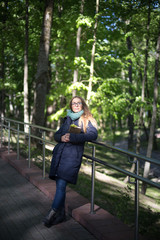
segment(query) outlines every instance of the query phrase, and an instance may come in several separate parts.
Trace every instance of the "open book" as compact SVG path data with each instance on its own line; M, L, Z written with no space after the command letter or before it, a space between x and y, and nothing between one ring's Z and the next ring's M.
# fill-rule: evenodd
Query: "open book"
M80 133L81 132L81 128L75 125L76 124L71 124L69 129L69 133Z

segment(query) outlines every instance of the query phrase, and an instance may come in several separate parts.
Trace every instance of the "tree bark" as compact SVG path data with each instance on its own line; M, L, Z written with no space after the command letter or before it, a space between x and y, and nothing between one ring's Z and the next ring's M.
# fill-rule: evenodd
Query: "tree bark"
M46 107L45 122L48 128L56 129L57 123L57 121L53 120L50 124L47 120L48 117L53 114L57 111L57 107L59 100L55 99L51 105L47 106ZM55 64L55 78L54 82L55 82L54 89L55 91L58 84L59 86L61 79L59 71L60 65L60 64L58 59ZM62 0L60 1L58 1L58 15L60 21L62 16L63 10L63 5L64 1ZM57 43L56 48L56 52L58 56L61 47L59 43ZM49 81L47 89L47 94L50 94L50 91L52 87L51 85L51 81L50 83ZM52 134L53 134L51 131L50 135L52 138ZM50 68L50 76L51 74L51 66ZM59 96L60 98L62 97L60 96Z
M157 110L158 92L158 75L159 67L160 49L160 30L159 33L159 34L157 42L156 56L155 65L155 73L154 88L154 92L153 109L151 122L150 129L148 145L147 150L147 154L146 156L150 158L152 153L154 137L156 122ZM145 162L144 173L143 172L143 177L148 178L150 169L150 164L149 162ZM142 185L142 189L141 190L142 194L145 194L146 192L147 186L144 182ZM159 24L159 29L160 29L160 22Z
M148 60L148 54L149 38L149 34L150 18L150 3L149 6L148 14L147 31L147 37L146 41L145 58L144 71L144 75L142 81L142 86L141 97L141 101L144 102L145 100L145 84L147 80L147 76ZM140 153L141 141L141 136L143 125L143 115L144 111L143 107L140 107L139 119L138 124L138 128L136 142L136 153L138 154ZM135 162L134 164L133 162L131 170L132 169L134 172L135 168ZM136 160L137 159L134 159L134 163Z
M4 40L5 42L3 35L2 37L2 45L1 56L0 71L0 77L2 80L2 90L0 90L0 116L3 117L5 116L5 89L4 85L5 79L5 56L4 49L5 45Z
M147 79L148 60L148 55L149 39L149 35L150 19L151 10L150 7L150 1L149 3L148 15L147 30L147 37L146 41L145 56L144 73L143 79L142 82L142 88L141 99L143 103L145 100L145 86ZM140 113L138 127L137 138L136 151L137 155L140 151L141 134L143 126L143 116L144 110L142 106L140 109Z
M24 59L24 122L29 123L29 116L28 99L28 43L29 41L28 36L28 32L29 18L28 9L29 5L28 0L26 0L26 7L25 24L25 42ZM26 125L24 125L24 130L27 134L28 130L28 126Z
M2 80L2 90L0 90L0 115L1 117L5 117L5 96L6 98L4 83L5 85L5 46L6 48L5 33L4 35L2 31L1 33L1 40L2 38L1 45L2 45L1 50L1 54L0 71L0 77ZM6 31L6 27L7 13L8 5L8 1L5 1L4 8L4 12L2 11L1 13L2 17L3 31Z
M52 0L46 0L46 4L44 13L43 24L40 42L39 53L38 63L36 77L36 86L34 100L33 122L33 123L37 125L44 126L44 118L45 120L44 114L46 98L47 84L49 80L49 72L48 68L49 60L50 38L52 21L53 9L53 5L54 1Z
M83 27L79 26L77 32L76 43L76 47L75 58L78 57L79 57L80 46L81 32L82 28ZM74 72L73 80L73 84L76 84L74 83L78 82L78 69L75 69ZM84 8L84 6L85 0L81 0L80 14L83 14ZM73 98L75 95L76 97L76 89L74 89L72 93Z
M148 15L147 28L147 36L146 43L145 56L144 71L144 75L142 81L142 86L141 97L141 101L144 102L145 100L145 84L147 80L147 75L148 59L148 54L149 38L149 34L150 18L150 12L151 14L150 7L150 1L149 3ZM143 107L140 107L139 119L138 124L137 136L136 141L136 152L138 155L140 151L141 141L141 134L143 126L143 115L144 111ZM131 171L134 171L135 169L135 162L134 164L133 162L131 169ZM129 181L128 180L128 177L126 177L124 181L125 182ZM134 162L137 160L135 159L134 159Z
M130 114L129 113L128 120L129 133L128 138L128 149L133 150L133 138L134 126L134 122L133 113L132 115ZM129 67L128 72L130 85L131 85L129 89L129 91L131 99L131 105L133 102L132 97L133 99L132 83L132 61L131 59L127 60L129 61ZM132 49L132 43L130 37L127 37L127 46L129 51L133 50Z
M96 0L96 18L94 28L93 41L92 50L91 57L90 72L89 84L88 88L87 99L87 104L89 104L91 96L92 88L93 77L94 69L94 59L95 55L96 41L96 35L98 23L98 19L99 5L99 0Z

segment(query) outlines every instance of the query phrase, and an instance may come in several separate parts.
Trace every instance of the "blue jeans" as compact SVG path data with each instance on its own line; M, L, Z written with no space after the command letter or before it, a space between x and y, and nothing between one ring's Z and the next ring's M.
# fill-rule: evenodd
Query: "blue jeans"
M56 191L54 199L52 203L52 209L57 210L60 208L64 208L65 206L66 191L67 181L59 178L57 178L56 181Z

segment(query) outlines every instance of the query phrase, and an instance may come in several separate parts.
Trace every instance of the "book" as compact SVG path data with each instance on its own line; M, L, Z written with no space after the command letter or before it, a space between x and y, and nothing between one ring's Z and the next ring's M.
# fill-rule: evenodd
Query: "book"
M69 128L69 133L80 133L81 132L81 128L75 125L76 124L71 124Z

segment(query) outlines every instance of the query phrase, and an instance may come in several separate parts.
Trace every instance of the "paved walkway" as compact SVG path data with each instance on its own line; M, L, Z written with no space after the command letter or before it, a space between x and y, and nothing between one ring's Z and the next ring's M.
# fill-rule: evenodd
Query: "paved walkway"
M52 240L93 240L96 238L83 227L72 218L68 216L67 221L58 225L52 227L48 229L43 225L42 220L46 214L51 205L51 201L48 197L32 184L25 178L17 172L17 170L4 160L0 159L0 239L3 240Z

